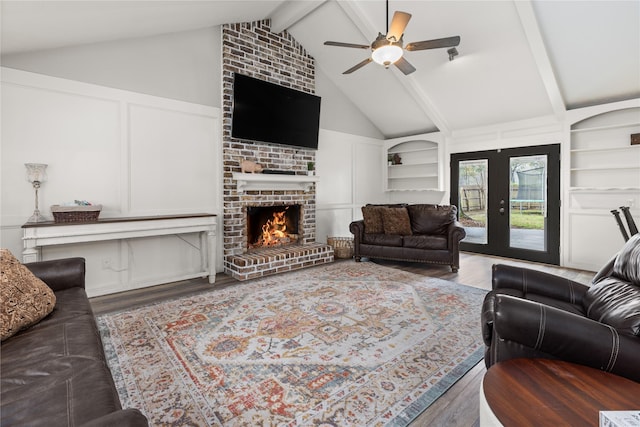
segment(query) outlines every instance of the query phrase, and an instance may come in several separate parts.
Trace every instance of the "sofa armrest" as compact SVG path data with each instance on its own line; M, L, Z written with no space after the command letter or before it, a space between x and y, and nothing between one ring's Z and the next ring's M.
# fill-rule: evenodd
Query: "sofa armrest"
M611 326L587 318L536 302L498 293L493 295L493 305L491 349L492 363L510 359L512 354L509 350L502 353L500 347L512 345L523 346L559 359L596 368L629 378L635 381L640 381L640 371L637 366L638 354L640 354L640 338L621 333Z
M63 259L36 262L32 263L26 263L25 266L35 275L46 283L54 292L65 289L77 287L85 288L85 274L86 270L84 258L67 258Z
M349 228L351 232L354 236L354 243L358 243L362 240L364 233L364 220L357 220L359 221L355 221L351 222Z
M466 237L466 232L463 225L458 221L453 221L449 226L447 230L448 238L448 248L454 248L454 245L458 245L460 241Z
M364 235L364 220L357 220L359 221L354 221L350 224L349 228L351 232L354 236L354 257L356 261L360 261L360 244L362 243Z
M496 264L492 266L492 287L494 290L503 289L510 289L520 291L525 298L527 294L534 294L543 296L574 304L581 305L584 297L589 288L582 284L569 279L536 270L500 264Z
M118 410L83 424L82 427L110 427L114 426L123 427L147 427L149 424L147 419L139 410L130 408L128 409Z

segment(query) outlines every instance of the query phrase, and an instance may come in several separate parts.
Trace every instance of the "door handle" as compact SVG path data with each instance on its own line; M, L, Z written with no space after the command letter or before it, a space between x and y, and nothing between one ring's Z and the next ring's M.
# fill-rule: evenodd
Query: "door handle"
M505 211L504 204L505 206L505 200L503 199L500 200L500 204L499 213L502 215L504 215Z

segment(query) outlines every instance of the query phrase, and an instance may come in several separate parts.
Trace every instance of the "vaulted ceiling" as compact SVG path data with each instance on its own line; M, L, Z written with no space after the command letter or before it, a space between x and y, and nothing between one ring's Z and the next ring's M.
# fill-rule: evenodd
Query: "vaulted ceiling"
M397 9L413 14L404 36L404 43L460 35L459 56L450 62L445 49L405 52L405 57L418 71L406 76L394 67L386 69L374 62L349 75L341 73L369 56L369 51L323 45L326 40L370 44L379 32L386 33L386 10L384 0L356 1L315 0L284 1L148 1L2 1L2 52L12 53L167 33L223 24L271 18L274 31L288 30L316 60L317 67L388 137L440 130L446 133L467 128L545 116L561 117L566 109L640 97L640 0L459 1L393 0L389 2L390 15Z

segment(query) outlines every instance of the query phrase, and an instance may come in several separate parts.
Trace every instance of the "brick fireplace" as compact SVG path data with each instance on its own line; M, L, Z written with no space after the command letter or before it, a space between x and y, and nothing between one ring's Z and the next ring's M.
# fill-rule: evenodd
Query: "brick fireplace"
M224 208L223 212L224 256L225 272L240 280L244 280L333 261L333 251L328 245L316 243L315 200L316 196L315 181L306 176L307 162L315 162L315 150L235 139L231 135L233 87L233 74L239 73L309 93L315 93L315 67L313 58L285 31L276 35L270 31L270 20L249 23L227 24L222 27L223 79L223 161L224 179L223 198ZM259 248L249 247L247 217L248 207L270 207L274 206L298 206L299 212L296 236L296 242ZM273 180L262 174L240 174L240 163L244 160L250 160L261 164L265 169L288 172L295 175L273 175Z

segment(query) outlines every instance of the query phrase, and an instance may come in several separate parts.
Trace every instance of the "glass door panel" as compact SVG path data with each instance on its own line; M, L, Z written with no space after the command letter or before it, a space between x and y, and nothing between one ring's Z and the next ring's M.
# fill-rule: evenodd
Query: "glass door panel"
M459 220L465 226L466 236L464 242L468 243L483 244L487 244L487 207L488 163L488 159L480 159L478 160L464 160L459 162L458 184L459 192Z
M510 247L540 251L546 251L547 196L547 170L548 162L547 155L536 155L532 156L510 157L510 171L509 230L509 237Z

